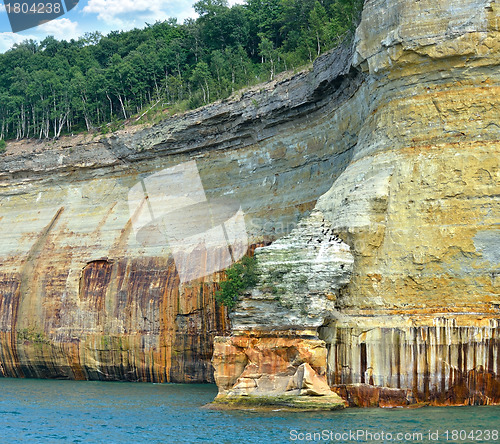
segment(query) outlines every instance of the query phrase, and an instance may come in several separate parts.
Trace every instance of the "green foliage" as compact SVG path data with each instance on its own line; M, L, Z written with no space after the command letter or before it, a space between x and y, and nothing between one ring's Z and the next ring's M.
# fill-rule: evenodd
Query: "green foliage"
M86 34L77 40L59 41L50 35L41 42L29 40L19 43L0 57L0 124L2 138L56 138L64 134L84 131L105 133L116 130L122 122L155 122L157 116L192 108L229 96L239 89L270 79L283 70L295 70L313 61L320 53L336 46L353 27L364 0L246 0L245 4L229 7L227 0L199 0L193 6L200 16L180 24L173 19L125 32L112 32L105 36L97 32Z
M101 134L106 134L118 130L122 124L122 122L120 122L116 116L111 117L111 122L110 122L106 124L101 127Z
M216 300L231 309L235 306L240 296L248 289L256 285L258 279L256 271L256 261L254 257L245 256L240 262L234 264L229 268L226 271L227 280L220 283L220 290L215 293Z
M4 153L6 150L6 144L5 140L1 139L0 140L0 154Z
M17 332L18 339L22 341L28 341L41 344L47 344L51 342L45 335L45 334L36 330L35 327L30 327L22 329Z

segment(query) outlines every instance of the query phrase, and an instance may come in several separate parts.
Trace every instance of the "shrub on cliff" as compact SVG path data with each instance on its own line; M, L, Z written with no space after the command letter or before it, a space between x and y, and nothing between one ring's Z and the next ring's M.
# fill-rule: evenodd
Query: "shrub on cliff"
M6 150L6 144L5 140L1 139L0 140L0 154L4 153Z
M242 294L251 287L255 286L258 280L256 270L256 261L254 257L245 256L240 262L234 264L229 268L226 271L227 280L220 283L220 289L215 293L215 297L218 302L226 306L230 309L234 307Z

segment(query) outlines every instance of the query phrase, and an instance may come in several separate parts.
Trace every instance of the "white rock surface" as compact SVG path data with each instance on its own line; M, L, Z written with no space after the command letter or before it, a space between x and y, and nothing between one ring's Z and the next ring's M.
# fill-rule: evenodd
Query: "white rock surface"
M335 318L335 303L339 290L349 282L353 266L353 257L348 246L333 231L330 224L326 221L320 211L315 211L300 223L291 233L270 245L256 250L260 280L258 286L246 297L239 302L232 315L233 330L245 330L250 328L265 329L308 328L322 326L327 319Z

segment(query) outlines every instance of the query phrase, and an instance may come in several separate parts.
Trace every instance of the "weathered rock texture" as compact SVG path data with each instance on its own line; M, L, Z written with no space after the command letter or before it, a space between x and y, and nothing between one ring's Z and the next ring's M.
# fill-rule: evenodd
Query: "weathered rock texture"
M358 31L354 64L370 75L371 81L366 83L371 99L366 121L360 130L358 144L352 162L317 205L354 251L355 261L353 278L339 305L344 315L323 335L330 347L329 382L341 384L361 383L410 391L412 400L440 403L500 403L499 285L500 217L499 71L500 53L499 25L500 9L497 2L468 0L463 2L403 1L386 2L367 1Z
M333 233L330 225L319 211L314 211L311 215L303 219L291 233L266 247L258 248L255 252L259 281L257 285L236 307L231 315L232 331L246 330L250 328L261 330L309 329L322 326L329 320L335 318L335 302L340 290L349 282L352 273L353 257L345 243Z
M362 325L357 317L350 321L338 322L322 328L321 335L329 347L328 362L330 381L336 391L353 405L362 406L403 406L423 402L439 405L470 404L493 404L499 402L500 384L498 375L499 321L480 316L396 316L371 317Z
M350 246L354 259L352 278L329 309L333 318L317 331L328 351L327 371L330 384L353 405L406 405L419 402L442 404L500 404L500 253L500 69L500 5L494 1L369 0L365 2L362 20L357 30L351 72L358 70L365 79L346 107L338 110L335 118L349 121L345 132L359 136L350 163L316 205L332 231ZM256 295L252 293L236 310L235 321L242 319L255 330L270 330L270 320L254 310ZM290 265L303 259L290 237L288 261ZM286 314L277 311L276 327L280 330L284 319L296 316L293 308ZM317 311L306 309L298 323L306 327ZM287 250L285 238L279 245L282 257ZM294 283L282 282L293 294ZM316 241L324 242L320 232Z
M212 381L210 361L213 337L229 332L225 312L213 302L213 293L221 276L217 273L180 287L168 244L143 245L134 238L126 193L143 178L184 161L195 159L208 198L235 198L245 213L250 245L261 245L292 233L270 248L258 251L263 269L261 286L238 306L233 320L239 334L216 342L215 366L221 390L231 390L244 372L258 366L253 379L272 380L276 376L296 381L308 365L354 405L496 403L500 402L500 290L500 169L500 4L490 0L367 0L353 46L318 58L312 70L153 126L68 146L2 156L0 174L0 362L3 375L166 381ZM326 361L314 366L301 344L299 354L290 353L294 341L312 341ZM267 349L277 349L289 361L265 366ZM325 244L326 259L315 269L312 259ZM315 208L312 216L293 232L297 221ZM253 387L247 378L241 386ZM335 246L336 235L344 242Z
M215 303L213 295L221 277L216 273L181 285L168 242L140 242L136 237L127 199L130 189L153 174L189 160L195 160L207 199L229 198L242 204L250 245L266 243L289 232L347 166L352 156L357 134L348 129L357 116L344 120L345 113L337 114L358 89L364 76L350 70L350 52L345 50L319 58L313 70L248 91L240 96L163 122L150 128L125 131L107 138L69 139L54 147L48 144L29 151L29 143L14 152L12 143L0 160L0 373L6 376L19 376L189 382L214 381L211 361L213 337L228 331L226 312ZM194 264L188 255L183 263Z
M214 347L213 363L215 370L215 379L220 391L214 403L232 406L261 404L261 406L273 405L316 410L328 410L344 408L346 402L329 387L326 376L326 350L324 341L311 337L304 337L305 332L288 331L256 334L251 331L241 331L231 337L216 337Z
M238 398L244 399L267 396L270 400L292 396L300 405L303 397L314 396L319 405L323 406L333 403L334 407L343 406L341 400L329 387L326 379L327 351L325 342L315 336L317 328L336 318L335 302L342 288L349 282L352 271L353 258L347 245L333 233L330 225L317 209L308 217L302 220L291 233L268 246L255 249L259 281L237 305L231 316L233 337L216 338L213 361L219 393L216 401Z

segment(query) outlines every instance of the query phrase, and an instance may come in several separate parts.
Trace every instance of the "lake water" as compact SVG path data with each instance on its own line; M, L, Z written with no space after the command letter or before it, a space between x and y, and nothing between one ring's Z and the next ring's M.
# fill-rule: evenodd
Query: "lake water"
M500 442L498 435L500 428L500 407L470 407L403 409L349 409L342 411L313 413L236 411L213 411L200 408L216 396L216 388L212 385L153 384L9 379L0 379L0 443L22 442L37 443L214 443L241 444L245 443L364 442Z

